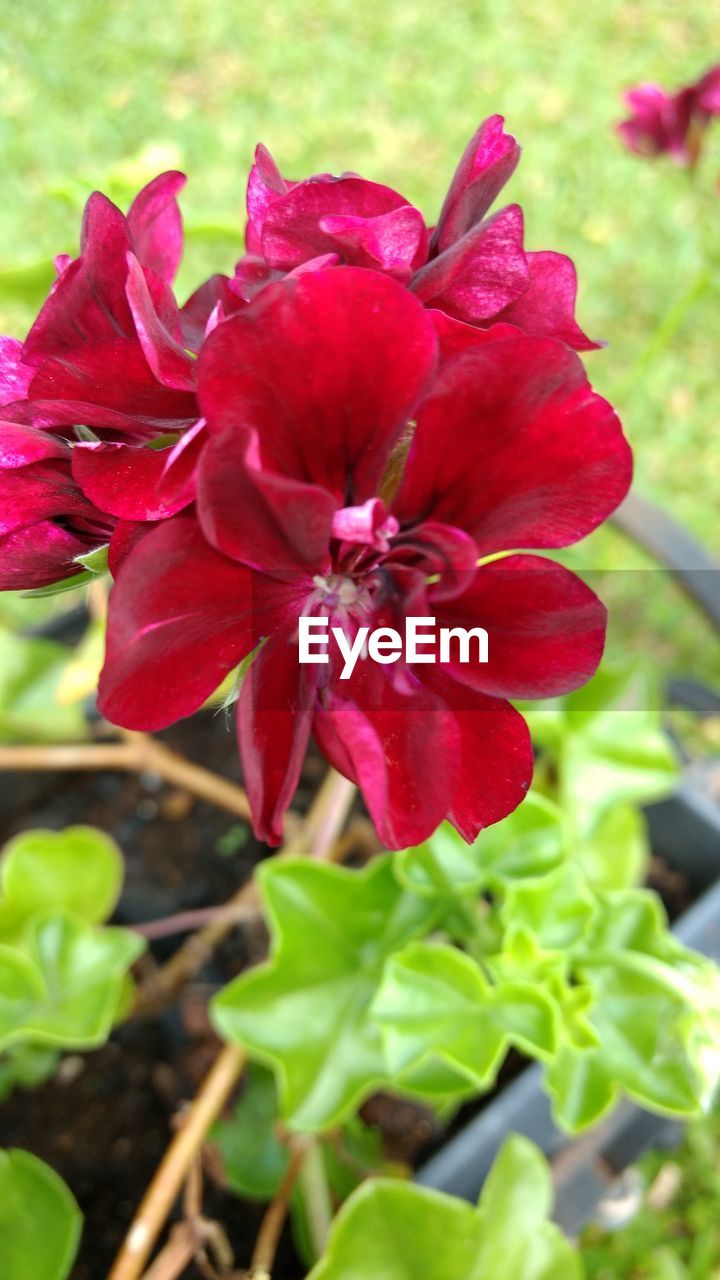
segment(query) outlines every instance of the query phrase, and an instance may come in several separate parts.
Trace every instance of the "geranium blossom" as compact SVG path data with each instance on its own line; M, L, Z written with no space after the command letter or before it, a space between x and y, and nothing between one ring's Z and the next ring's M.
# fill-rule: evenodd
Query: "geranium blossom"
M351 173L335 177L324 173L296 183L283 178L268 151L259 146L248 184L247 258L237 265L235 283L250 298L266 283L311 261L360 266L386 273L408 287L421 301L460 321L484 327L503 319L533 334L554 337L581 351L597 346L582 331L573 317L578 283L571 259L552 251L525 253L523 215L519 205L510 205L488 217L488 211L518 164L520 149L514 137L504 131L502 116L491 116L474 133L456 170L435 228L427 227L421 213L399 192Z
M629 451L612 408L591 390L579 358L557 341L526 336L507 324L483 332L436 314L387 274L343 266L268 285L250 306L215 329L199 355L198 395L209 438L198 462L196 504L149 531L121 562L112 596L99 707L112 721L132 728L157 729L196 710L233 667L253 651L255 656L240 688L237 711L240 752L258 835L278 843L311 732L329 761L359 784L381 836L390 848L423 840L446 815L468 840L517 806L529 784L532 760L527 728L507 699L558 694L585 682L599 662L604 636L604 608L580 579L543 557L526 554L487 559L516 548L564 546L585 535L608 515L627 491L631 467ZM300 666L297 647L298 618L308 614L325 616L351 633L359 626L397 625L407 616L434 615L439 626L487 627L491 660L483 666L358 663L350 680L340 681L338 665Z
M0 590L44 587L79 572L75 557L86 554L109 540L114 521L98 511L83 494L72 476L70 447L66 442L45 432L17 424L0 422Z
M623 96L631 114L617 126L619 135L627 147L634 152L647 155L668 154L680 165L692 167L698 159L704 130L711 117L720 113L720 65L712 68L694 83L671 94L655 83L641 84L627 91Z
M0 337L0 438L0 489L5 499L0 546L0 585L36 588L78 573L74 557L108 541L118 520L153 521L177 510L187 501L183 480L199 445L194 356L224 297L226 313L232 311L233 297L224 293L226 277L213 277L180 310L170 290L182 253L182 225L176 197L185 180L181 173L161 174L138 194L126 216L98 191L89 198L83 219L80 256L56 258L57 280L24 342ZM167 447L147 449L145 443L167 436ZM128 530L122 529L116 543L125 545Z

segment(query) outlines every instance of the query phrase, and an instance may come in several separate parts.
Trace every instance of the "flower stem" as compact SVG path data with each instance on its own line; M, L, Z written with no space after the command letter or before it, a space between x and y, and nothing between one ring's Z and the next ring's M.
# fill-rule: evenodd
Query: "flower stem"
M168 1148L136 1215L107 1280L138 1280L171 1209L204 1142L207 1132L218 1116L237 1081L245 1065L245 1052L237 1045L227 1045L221 1052L204 1082L181 1127Z
M138 1280L175 1201L202 1147L207 1132L219 1114L244 1066L246 1053L237 1045L227 1045L221 1052L195 1100L182 1127L170 1145L143 1200L107 1280ZM325 857L330 856L334 839L342 826L354 792L344 778L331 769L305 819L306 843L310 852ZM309 1168L307 1193L313 1241L322 1247L333 1212L320 1153L306 1147L302 1170ZM222 919L214 922L188 941L196 944L191 953L191 966L197 962L198 955L207 954L209 939L219 941L232 926L232 921ZM231 902L236 906L241 895L248 901L258 902L256 886L251 882ZM185 963L183 981L196 970ZM286 855L290 846L289 841L281 852ZM197 945L204 933L206 942ZM179 975L174 970L173 982Z
M321 1147L315 1138L307 1138L305 1157L299 1172L298 1183L303 1195L311 1246L316 1258L321 1257L325 1250L333 1215L333 1207Z
M281 1233L288 1211L291 1194L309 1149L307 1144L297 1142L292 1152L289 1164L276 1195L270 1204L263 1219L252 1256L249 1272L249 1280L271 1280L271 1273Z
M248 821L251 815L248 797L240 786L183 757L149 735L123 730L120 742L5 746L0 748L0 769L19 771L38 770L115 770L138 773L157 773L165 781L179 787Z

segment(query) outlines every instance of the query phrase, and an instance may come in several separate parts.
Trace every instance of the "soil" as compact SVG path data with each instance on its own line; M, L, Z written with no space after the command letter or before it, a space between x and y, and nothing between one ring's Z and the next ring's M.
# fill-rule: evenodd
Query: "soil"
M64 1057L58 1076L32 1092L18 1090L0 1106L0 1145L24 1147L48 1162L72 1188L85 1218L82 1242L71 1280L104 1280L139 1202L172 1135L174 1116L193 1096L219 1047L202 1012L212 989L227 982L249 962L248 947L242 932L236 929L191 990L181 1014L176 1008L158 1018L122 1026L98 1052ZM7 775L0 780L0 843L28 827L62 828L82 820L113 834L126 858L126 884L114 921L128 925L226 901L249 876L256 861L267 852L232 815L164 784L156 777L106 773ZM218 715L205 715L180 724L161 736L170 746L223 775L238 780L239 768L233 730ZM237 1199L210 1176L205 1179L204 1213L225 1225L239 1266L247 1266L264 1207ZM273 1280L301 1280L306 1273L285 1233ZM298 793L297 808L305 807L323 769L319 760L310 758ZM182 941L177 937L153 943L153 954L161 961ZM187 1280L200 1280L200 1270L190 1268Z
M92 1054L66 1056L55 1079L30 1093L17 1091L0 1106L0 1146L21 1146L49 1162L73 1189L86 1221L72 1280L104 1280L139 1202L172 1135L174 1117L195 1092L218 1048L204 1012L209 994L254 959L258 941L236 929L188 993L184 1003L160 1017L119 1027L107 1045ZM226 901L266 853L231 815L166 785L154 776L68 773L8 776L0 780L0 843L27 827L60 828L82 820L113 834L126 857L126 885L115 919L128 925ZM443 1137L428 1111L381 1094L366 1104L363 1118L382 1129L389 1158L414 1164L438 1146ZM179 724L160 736L176 749L228 778L239 778L234 734L220 715L207 714ZM212 1162L204 1181L204 1214L223 1223L240 1269L247 1266L264 1208L224 1191L219 1167ZM683 879L655 859L651 881L664 897L672 919L686 906L691 896ZM306 1273L285 1230L273 1275L274 1280L302 1280ZM325 767L312 753L307 760L295 807L304 811ZM153 944L154 956L162 961L181 941L177 937ZM458 1113L450 1129L455 1132L480 1106L476 1103ZM503 1071L503 1082L525 1064L512 1054ZM201 1272L195 1267L184 1273L189 1280L201 1280Z

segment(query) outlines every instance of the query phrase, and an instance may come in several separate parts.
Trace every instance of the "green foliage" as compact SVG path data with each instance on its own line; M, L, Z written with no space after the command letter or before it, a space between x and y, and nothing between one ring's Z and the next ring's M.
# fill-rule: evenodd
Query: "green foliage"
M58 689L72 652L56 642L42 638L19 636L0 625L0 740L7 742L42 742L65 741L84 738L86 729L82 708L78 703L63 703L58 698Z
M669 933L660 901L651 893L633 888L600 889L567 847L556 808L539 798L529 803L523 823L517 815L487 832L462 856L446 827L419 849L380 858L358 873L299 858L263 866L260 879L274 937L271 961L232 983L215 1002L215 1018L222 1032L272 1067L279 1077L282 1118L294 1129L322 1130L344 1119L371 1090L391 1086L444 1107L491 1088L510 1046L543 1063L557 1121L569 1130L579 1130L598 1119L623 1092L663 1114L690 1115L707 1106L718 1076L714 1045L720 1035L720 982L715 967L682 947Z
M707 1120L690 1125L680 1146L669 1154L667 1150L650 1151L643 1156L638 1167L644 1186L643 1201L637 1213L627 1225L610 1232L594 1224L585 1229L581 1239L581 1249L589 1280L716 1280L720 1266L720 1113L716 1113Z
M82 1220L77 1204L65 1184L51 1168L28 1152L17 1149L0 1151L0 1239L2 1243L2 1280L66 1280L77 1252Z
M108 558L109 544L105 544L83 555L80 555L75 558L75 562L83 566L84 569L95 575L101 575L108 571ZM156 441L154 447L158 447Z
M491 984L476 961L455 948L440 944L414 943L390 959L386 965L383 983L371 1010L385 1030L386 1061L393 1077L400 1082L408 1070L422 1065L429 1051L470 1083L478 1093L490 1087L510 1045L539 1058L552 1056L556 1047L557 1033L555 1005L537 986L527 982L507 980Z
M278 1189L288 1164L289 1156L287 1144L280 1139L277 1091L273 1074L255 1062L248 1068L241 1097L231 1116L216 1125L212 1135L221 1156L228 1185L236 1194L262 1200L271 1199Z
M108 837L91 828L77 827L60 832L29 831L15 838L4 848L0 865L0 1050L10 1051L4 1061L0 1060L0 1087L7 1091L15 1083L31 1083L52 1068L51 1053L63 1048L91 1048L105 1041L127 996L128 970L146 946L142 938L126 929L100 926L114 908L122 882L122 856Z
M602 667L584 687L563 698L522 706L535 741L546 752L545 784L557 800L570 823L573 834L587 839L600 819L616 804L646 803L670 791L677 773L677 759L662 727L660 690L657 674L646 666L626 665L618 668ZM552 774L548 777L547 762L552 763Z
M16 1087L32 1089L45 1082L54 1072L59 1056L58 1052L53 1048L28 1042L23 1042L9 1047L0 1057L0 1102L9 1096Z
M307 1280L382 1280L487 1280L491 1277L510 1277L514 1280L582 1280L583 1270L578 1256L558 1228L546 1221L551 1203L551 1180L541 1155L525 1138L509 1138L498 1156L476 1208L458 1199L402 1182L382 1179L367 1181L356 1190L334 1220L326 1253Z
M270 961L229 984L214 1002L214 1018L223 1035L244 1045L278 1072L284 1117L295 1130L328 1128L348 1116L364 1096L387 1083L379 1026L367 1014L387 956L429 927L437 912L434 903L402 890L393 874L391 854L376 859L360 873L298 857L260 866L258 875L273 939Z
M45 908L64 908L91 924L102 922L110 916L118 900L123 878L122 855L113 841L101 831L88 826L75 826L60 831L28 830L15 837L5 845L0 862L0 941L14 940L30 917Z
M566 844L560 808L539 794L531 791L520 806L501 823L487 829L471 846L447 823L443 824L425 844L396 854L396 872L403 883L414 892L433 897L447 890L453 895L485 889L505 880L541 874L557 866L564 856Z

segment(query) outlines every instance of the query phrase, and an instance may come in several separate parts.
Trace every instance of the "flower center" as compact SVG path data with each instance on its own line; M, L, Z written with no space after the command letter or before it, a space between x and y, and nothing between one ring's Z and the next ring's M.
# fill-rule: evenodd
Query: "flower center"
M343 574L329 574L325 576L315 574L313 581L317 589L318 594L316 598L320 604L331 610L340 609L365 611L369 606L369 592L363 584Z

